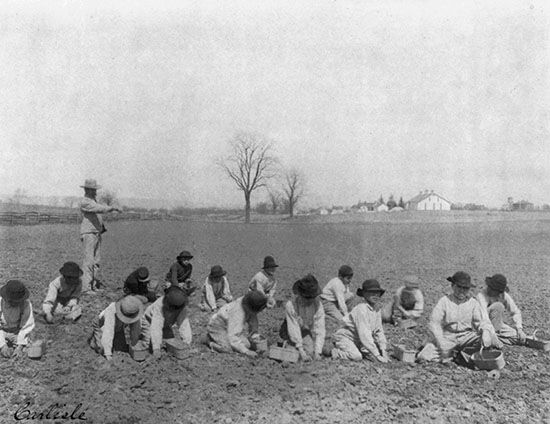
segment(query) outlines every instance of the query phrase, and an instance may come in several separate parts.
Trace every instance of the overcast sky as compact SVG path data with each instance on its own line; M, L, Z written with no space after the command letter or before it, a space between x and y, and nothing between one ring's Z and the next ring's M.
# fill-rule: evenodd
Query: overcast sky
M227 151L227 142L237 130L254 131L274 140L276 153L286 166L298 166L307 177L307 205L350 204L393 194L406 200L424 189L432 189L454 202L475 202L498 207L510 196L550 204L550 8L542 1L436 1L400 0L285 2L171 2L102 1L48 2L3 2L0 6L0 140L1 146L0 193L9 194L22 187L30 195L82 195L79 186L85 178L93 178L122 197L166 198L192 206L240 205L242 196L214 162ZM252 200L259 202L266 196L260 191Z

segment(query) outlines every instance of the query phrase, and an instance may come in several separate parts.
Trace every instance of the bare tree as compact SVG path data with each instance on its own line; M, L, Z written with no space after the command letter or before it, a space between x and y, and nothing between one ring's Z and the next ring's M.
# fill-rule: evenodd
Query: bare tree
M295 207L298 202L302 197L304 193L304 186L305 180L302 174L295 168L290 168L285 174L285 180L283 184L283 190L285 194L287 203L289 216L292 217L294 216L294 211Z
M272 214L276 214L277 210L281 207L281 194L271 190L268 191L270 201L271 203L271 210Z
M101 190L98 196L99 203L103 203L109 206L111 206L115 203L116 199L116 194L112 191L104 189L105 190Z
M276 160L272 153L271 144L261 136L257 134L246 132L238 132L230 142L232 151L229 157L220 160L220 165L243 193L245 198L245 222L250 223L251 196L252 192L257 189L265 186L268 179L274 176L274 168Z

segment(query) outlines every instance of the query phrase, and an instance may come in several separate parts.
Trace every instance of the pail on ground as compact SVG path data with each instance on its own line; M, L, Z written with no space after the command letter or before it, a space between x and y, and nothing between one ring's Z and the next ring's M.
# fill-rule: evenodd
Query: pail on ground
M392 346L393 350L393 356L394 356L400 361L408 363L414 363L416 359L416 350L411 349L407 349L404 345L394 345Z
M38 340L36 341L31 343L31 344L28 348L28 349L27 353L29 358L34 359L40 359L44 353L45 349L45 342L42 340Z
M542 350L546 352L550 351L550 341L538 339L536 334L541 330L535 330L532 336L526 339L525 343L527 347L533 348L535 349Z
M293 347L289 346L284 342L282 347L276 346L270 346L268 357L277 361L294 363L298 362L299 358L299 354L298 350Z
M168 353L169 353L178 359L186 359L187 355L188 346L180 340L176 339L171 339L166 341L166 348Z

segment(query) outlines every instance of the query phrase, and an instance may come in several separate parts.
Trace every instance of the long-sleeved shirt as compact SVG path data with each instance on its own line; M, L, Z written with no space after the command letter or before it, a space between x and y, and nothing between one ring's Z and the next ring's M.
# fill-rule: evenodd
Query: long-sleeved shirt
M243 342L243 334L248 323L248 335L257 333L258 329L258 320L256 314L252 314L247 317L242 304L243 296L237 299L221 307L218 312L213 315L209 321L209 325L226 329L229 342L232 348L236 351L242 353L247 353L249 350Z
M145 335L145 339L150 338L153 351L161 348L163 336L163 328L171 328L174 324L177 325L179 335L184 343L190 344L192 340L192 334L186 307L179 310L171 310L167 308L163 308L164 296L162 296L146 308L142 321Z
M7 301L0 297L0 348L4 346L6 343L4 332L17 333L17 345L24 345L28 344L28 336L35 326L35 324L31 302L27 299L22 303L16 306L11 306Z
M275 293L277 282L274 276L267 274L263 269L256 274L252 278L249 283L249 289L258 291L269 297L273 298Z
M381 315L380 311L375 311L368 303L364 302L353 308L351 312L343 318L344 324L338 332L344 333L358 345L361 349L365 349L374 356L379 356L381 353L386 351L387 341L383 329Z
M135 345L139 339L141 332L141 328L140 321L130 324L126 324L119 320L116 314L116 303L112 301L96 318L92 323L93 331L101 331L101 343L103 347L105 356L112 356L113 341L116 333L124 333L125 326L129 326L130 340L130 345Z
M213 310L217 309L216 303L216 299L222 298L228 302L232 302L233 298L230 291L229 284L228 280L226 276L222 276L221 280L215 283L210 281L210 277L206 277L203 287L204 296L209 307Z
M192 264L188 263L184 265L180 264L179 262L175 262L170 268L169 272L166 275L166 280L170 282L173 285L178 286L179 284L184 282L191 277L192 271Z
M502 302L505 308L511 315L513 326L516 330L522 330L522 317L520 309L518 308L513 299L509 294L505 292ZM476 298L480 304L483 318L489 322L488 307L493 303L487 293L486 289L483 289L477 296Z
M339 308L343 315L346 315L348 312L346 301L352 297L353 295L350 290L350 284L345 284L340 278L336 277L328 282L323 289L321 296L322 299L332 302L336 302Z
M415 289L409 291L414 298L414 305L412 309L407 310L409 315L414 318L418 318L422 315L424 308L424 298L422 293L420 289ZM394 298L394 304L403 306L402 300L402 296L403 292L406 288L405 286L401 286L395 293Z
M434 308L430 317L429 328L437 341L443 339L446 333L460 334L470 332L478 332L482 330L490 330L492 327L488 319L484 319L479 302L473 297L459 304L452 294L444 296L440 299Z
M82 283L80 278L76 284L68 284L62 276L59 276L50 283L46 297L43 303L43 311L50 314L56 303L60 303L64 306L72 306L77 304L82 292Z
M80 230L80 234L93 233L103 233L104 229L103 220L101 214L111 211L111 207L103 204L98 203L95 199L84 197L80 203L80 207L83 217Z
M323 306L319 298L315 300L316 301L306 305L302 303L298 297L287 302L285 306L287 329L289 337L298 349L303 348L302 329L309 330L314 340L314 347L315 353L321 354L325 338L325 315Z

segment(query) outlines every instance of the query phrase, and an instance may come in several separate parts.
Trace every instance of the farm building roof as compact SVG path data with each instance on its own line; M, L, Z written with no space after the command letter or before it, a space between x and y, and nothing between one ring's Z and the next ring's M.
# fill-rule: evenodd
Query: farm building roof
M449 200L438 194L432 191L433 192L422 192L410 199L407 203L418 203L432 195L436 195L450 204L453 204Z

